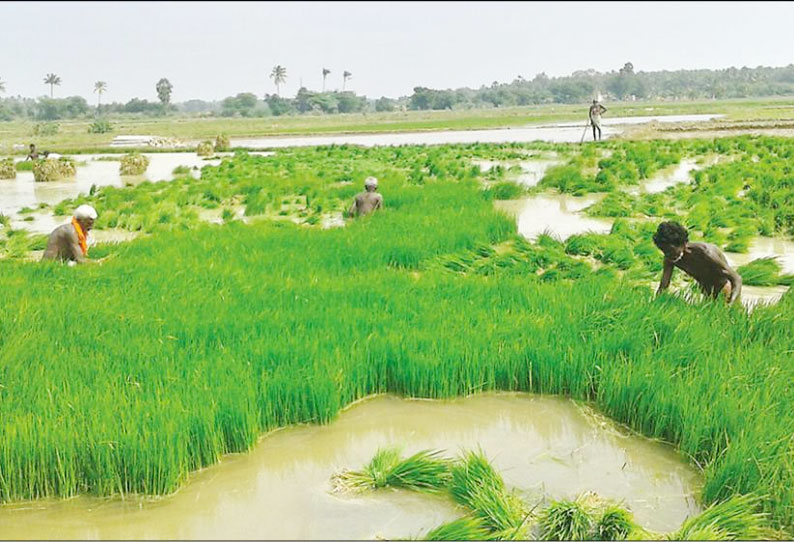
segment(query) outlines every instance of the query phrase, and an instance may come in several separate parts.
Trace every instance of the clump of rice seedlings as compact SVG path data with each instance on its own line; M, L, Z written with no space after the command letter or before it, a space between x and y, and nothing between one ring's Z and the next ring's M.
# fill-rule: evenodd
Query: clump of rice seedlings
M780 276L781 266L776 257L765 257L756 259L744 265L738 267L737 271L742 278L743 284L754 286L770 286L780 284L782 277Z
M212 156L215 151L214 146L212 141L204 141L199 143L196 149L196 154L199 156Z
M16 162L15 167L16 171L33 171L34 161L30 161L24 160Z
M525 504L517 494L506 489L503 479L495 470L482 452L474 452L468 451L452 468L450 491L456 502L471 509L474 516L482 520L491 531L506 534L512 532L518 533L528 516Z
M596 522L582 502L577 498L576 500L562 500L554 502L540 513L538 522L541 540L588 540L593 539L593 533Z
M173 169L172 173L174 176L183 175L189 175L191 172L191 168L188 166L183 165L179 165Z
M757 540L774 538L776 534L766 526L765 521L766 514L758 512L760 501L756 496L748 494L734 496L725 501L713 505L697 516L687 519L679 530L667 536L667 540Z
M593 528L593 539L602 541L617 540L626 540L630 533L637 532L639 528L635 522L632 514L624 508L613 504L606 507L597 519Z
M229 137L225 134L218 134L215 139L214 148L214 152L227 152L230 148L230 142Z
M10 226L10 217L2 213L0 213L0 226L7 228Z
M513 182L500 182L492 185L483 191L484 195L487 199L503 200L517 199L526 194L526 189L522 186Z
M0 160L0 179L15 179L17 171L15 167L13 158L8 158Z
M421 540L455 541L456 540L488 540L493 538L491 532L483 520L477 517L463 517L433 528Z
M142 175L146 172L150 162L149 158L139 153L130 153L123 156L120 162L120 174L125 176Z
M76 167L74 161L68 158L63 158L55 159L50 158L41 160L36 160L33 166L34 182L51 182L73 177L76 175Z
M396 448L380 448L371 461L361 471L344 471L334 477L333 484L336 489L361 490L383 488L387 487L409 489L420 491L437 491L446 486L450 478L450 460L443 458L440 451L423 450L405 459L400 459L400 451Z

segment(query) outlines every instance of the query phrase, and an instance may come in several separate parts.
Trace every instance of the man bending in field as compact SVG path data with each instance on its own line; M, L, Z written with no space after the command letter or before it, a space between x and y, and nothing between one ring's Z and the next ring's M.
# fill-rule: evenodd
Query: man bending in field
M97 217L96 209L88 205L81 205L75 210L74 215L70 223L57 227L49 236L46 249L41 260L54 260L78 264L82 264L91 262L87 258L87 234L93 227L94 222Z
M596 100L594 98L593 103L589 109L589 117L593 132L593 137L594 141L601 140L601 114L608 110ZM596 137L596 130L597 132L597 140Z
M383 198L381 194L377 193L378 181L375 177L368 177L365 181L365 191L356 195L352 204L348 212L349 216L355 217L356 216L366 215L374 211L383 207Z
M674 267L678 267L696 280L704 294L716 299L724 291L729 304L740 298L742 280L739 274L731 268L721 250L713 244L700 242L688 242L688 231L676 222L662 222L653 237L654 243L664 254L662 278L657 293L657 295L669 287Z

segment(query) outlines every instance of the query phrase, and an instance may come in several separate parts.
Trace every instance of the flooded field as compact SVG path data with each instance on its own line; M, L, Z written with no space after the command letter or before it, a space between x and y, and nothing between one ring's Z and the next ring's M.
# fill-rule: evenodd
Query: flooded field
M76 155L72 157L77 164L77 174L74 179L52 182L35 182L31 171L19 171L15 180L0 180L0 213L10 215L25 207L35 207L40 203L55 204L65 199L89 192L92 186L123 186L128 183L134 184L145 181L173 180L173 170L179 166L189 167L194 176L198 176L200 168L206 165L218 165L221 159L205 160L194 153L143 153L149 158L150 162L145 174L140 176L121 176L119 170L119 161L113 158L120 159L121 155Z
M696 500L703 478L668 446L631 434L588 407L566 399L519 394L486 394L448 401L405 400L390 396L373 397L350 407L328 426L295 426L266 435L250 454L228 456L219 464L193 475L188 485L174 495L158 499L81 497L60 501L41 501L0 506L0 537L16 539L253 539L366 539L416 536L463 513L448 499L392 490L348 495L331 494L330 476L344 468L361 468L381 446L402 445L406 454L429 448L446 450L451 457L461 450L482 448L511 487L518 488L528 502L569 497L588 491L627 503L643 527L669 531L700 510Z
M389 133L379 134L362 134L311 136L231 138L231 146L255 149L342 144L371 146L420 145L431 145L465 143L508 143L540 141L555 142L578 142L584 139L592 139L592 130L586 129L586 114L581 123L565 123L514 128L478 130ZM602 137L605 139L623 133L621 126L636 125L653 122L670 123L708 121L721 115L680 115L612 118L605 117L602 121Z

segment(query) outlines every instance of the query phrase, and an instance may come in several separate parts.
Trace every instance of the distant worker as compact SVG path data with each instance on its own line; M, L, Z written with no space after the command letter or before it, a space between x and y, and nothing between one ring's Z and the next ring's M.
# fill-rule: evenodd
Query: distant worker
M696 280L704 294L716 299L724 292L729 304L740 298L742 283L740 275L730 267L722 251L716 246L710 243L698 242L688 242L688 232L684 227L676 222L662 222L653 237L654 243L664 254L662 275L657 295L666 289L670 283L674 267L678 267Z
M41 157L46 158L50 155L49 151L41 151L41 153L37 150L35 144L31 143L30 146L30 151L25 160L25 161L30 160L36 160Z
M362 215L366 215L374 211L383 207L383 198L381 194L377 193L378 181L375 177L368 177L365 181L365 191L356 195L354 201L349 210L348 214L353 217Z
M49 236L46 249L43 255L42 259L74 262L78 264L88 263L87 255L88 251L87 240L88 233L92 229L98 213L91 205L81 205L75 210L71 222L57 227Z
M594 99L592 104L589 109L589 117L593 132L594 141L601 140L601 114L607 111L607 109L597 101L599 100ZM596 130L597 132L597 140L596 137Z

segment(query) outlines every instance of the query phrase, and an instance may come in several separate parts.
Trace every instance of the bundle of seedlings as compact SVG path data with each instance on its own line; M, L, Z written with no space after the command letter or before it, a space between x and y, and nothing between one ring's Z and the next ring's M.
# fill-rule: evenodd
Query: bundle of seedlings
M131 153L123 156L120 163L120 175L143 175L149 166L149 158L139 153Z
M13 158L8 158L0 160L0 179L16 179L16 167L15 169Z
M214 154L215 150L213 143L210 141L204 141L199 143L196 150L196 154L199 156L211 156Z
M225 134L220 134L216 136L214 147L214 152L224 152L230 150L230 142L229 137Z
M343 471L335 475L332 480L335 491L357 491L390 487L433 492L445 487L450 479L450 460L440 457L441 452L426 450L420 451L405 459L400 459L400 451L396 448L386 448L378 450L373 458L361 471Z
M74 161L69 158L47 158L49 159L36 160L33 166L34 182L51 182L73 177L76 175L76 166Z

